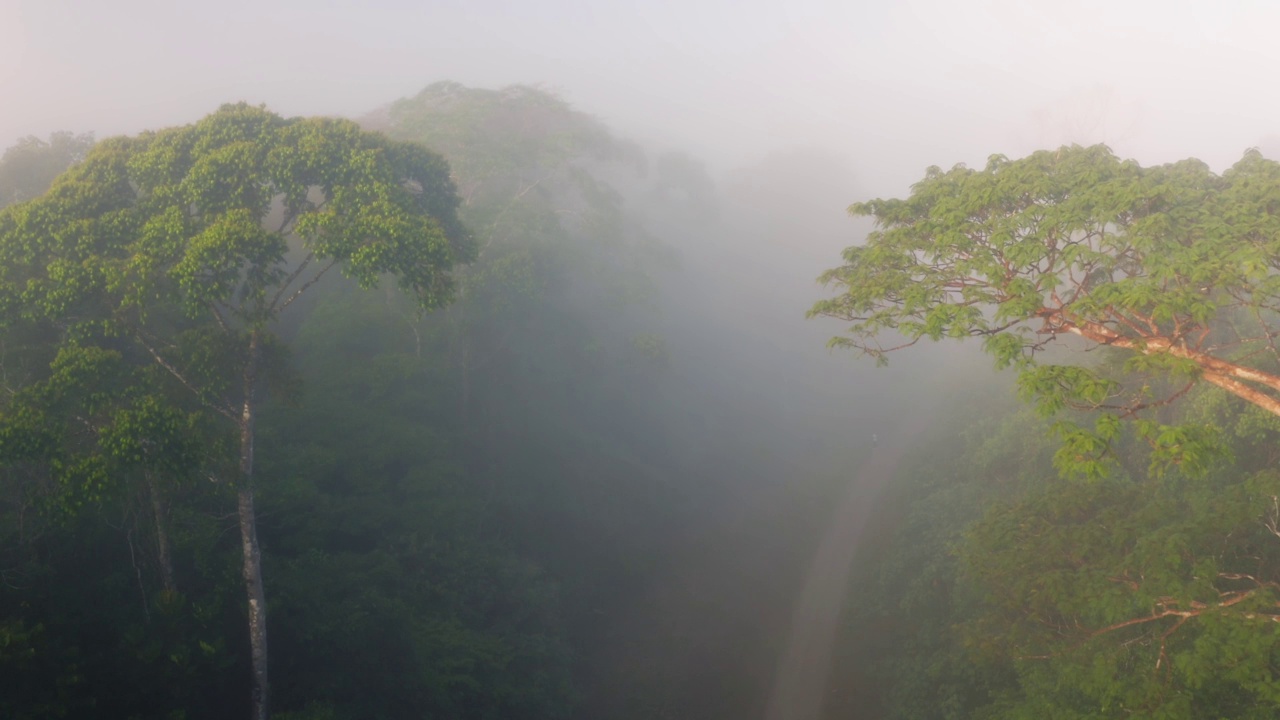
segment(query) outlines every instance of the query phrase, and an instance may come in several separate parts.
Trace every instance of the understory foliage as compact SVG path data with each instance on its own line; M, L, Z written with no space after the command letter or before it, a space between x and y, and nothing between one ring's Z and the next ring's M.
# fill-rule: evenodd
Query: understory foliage
M1178 419L1222 426L1234 460L1191 478L1176 470L1152 475L1133 435L1118 452L1121 469L1095 481L1059 476L1051 462L1055 444L1044 421L1005 402L960 436L945 422L933 431L930 451L901 471L895 527L882 555L864 559L852 588L843 670L848 681L869 689L879 717L1086 718L1263 718L1280 710L1280 504L1280 477L1273 471L1280 423L1259 409L1208 391L1190 394ZM963 411L968 418L980 402L973 398Z

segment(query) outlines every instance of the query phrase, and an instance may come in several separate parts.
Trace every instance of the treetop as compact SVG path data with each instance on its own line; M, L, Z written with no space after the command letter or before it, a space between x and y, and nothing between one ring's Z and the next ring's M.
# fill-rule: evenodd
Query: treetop
M458 202L445 160L426 149L363 131L354 122L328 118L283 118L263 108L242 103L227 105L192 125L103 140L38 200L10 208L0 216L0 254L7 269L0 294L18 294L20 303L46 316L71 314L76 303L106 304L117 312L139 307L158 294L172 293L193 314L218 306L231 319L251 326L268 322L293 297L284 291L302 276L285 268L291 242L302 257L300 265L326 269L335 263L366 287L393 273L425 310L447 302L455 289L449 269L474 257L473 242L457 218Z

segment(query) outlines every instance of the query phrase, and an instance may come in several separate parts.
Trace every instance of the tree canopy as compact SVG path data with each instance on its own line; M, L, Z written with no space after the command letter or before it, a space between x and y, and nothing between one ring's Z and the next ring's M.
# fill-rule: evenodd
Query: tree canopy
M429 308L449 299L454 288L447 269L471 256L470 245L455 216L456 199L444 160L423 148L364 133L353 122L327 119L283 119L261 108L232 104L194 125L101 142L81 165L64 175L40 202L13 209L0 222L6 271L5 300L52 316L90 298L111 309L115 320L131 315L143 323L160 296L181 306L190 316L206 316L261 328L295 297L284 291L315 263L323 270L339 263L366 286L391 272ZM304 255L296 267L286 268L289 238L298 239ZM28 273L20 286L13 273Z
M928 339L978 337L999 366L1019 368L1022 391L1050 412L1071 406L1106 411L1089 437L1074 436L1078 456L1114 438L1115 418L1134 416L1180 397L1197 381L1206 381L1274 414L1280 414L1280 386L1275 339L1280 329L1280 165L1252 151L1221 175L1194 159L1149 168L1117 157L1106 146L1071 146L1014 160L993 155L984 169L931 167L906 199L878 199L851 205L850 214L871 217L877 225L864 244L846 249L843 264L820 277L840 294L815 304L810 313L853 323L831 345L858 350L883 362L889 353ZM1043 354L1054 348L1082 348L1111 348L1128 352L1118 374L1078 363L1053 363L1062 356ZM1151 424L1138 427L1169 461L1195 459L1189 447L1204 446L1203 439Z

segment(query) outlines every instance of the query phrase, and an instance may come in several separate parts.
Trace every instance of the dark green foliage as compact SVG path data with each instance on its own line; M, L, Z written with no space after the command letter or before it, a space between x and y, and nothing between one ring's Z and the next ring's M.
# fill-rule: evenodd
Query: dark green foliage
M447 303L455 292L450 267L469 258L474 249L456 216L457 199L443 159L421 147L391 142L345 121L286 119L244 104L227 106L194 125L103 142L41 197L0 212L0 290L5 347L15 342L15 357L50 356L47 373L33 360L27 386L2 400L5 441L0 457L10 474L35 478L14 488L24 513L32 496L74 512L90 504L109 507L138 482L150 507L164 604L180 604L183 596L175 576L175 535L169 526L173 486L196 477L236 481L253 662L255 716L265 717L268 689L262 587L253 502L254 418L263 388L284 399L293 385L284 345L275 333L279 315L336 264L366 289L392 273L422 311ZM147 595L143 573L136 571L138 586Z
M1117 440L1117 471L1101 481L1060 478L1051 468L1045 428L1017 416L997 425L970 425L970 431L938 446L901 474L903 518L882 556L867 559L852 593L847 678L875 678L886 688L872 717L1117 718L1271 717L1280 701L1280 680L1273 671L1280 645L1280 574L1276 500L1280 487L1272 467L1277 425L1271 414L1220 394L1192 393L1171 421L1207 422L1222 428L1230 460L1192 480L1176 470L1151 475L1135 442L1143 443L1136 432Z
M155 547L153 521L146 492L120 489L95 504L96 511L43 513L37 508L6 503L0 521L0 566L5 571L0 591L0 660L4 689L0 696L0 715L18 718L75 717L157 717L216 718L242 714L243 681L234 661L241 637L234 568L236 547L212 513L224 500L207 484L173 492L170 504L177 509L168 517L180 594L163 589Z
M997 510L972 530L964 560L976 584L987 589L986 610L970 631L990 648L1018 659L1023 688L1020 699L1008 699L1010 717L1050 704L1101 717L1202 717L1210 714L1231 717L1263 717L1276 713L1280 682L1271 669L1280 632L1274 619L1275 537L1265 528L1276 481L1267 478L1259 483L1150 481L1048 487L1030 494L1025 502Z
M980 596L963 575L955 556L965 529L982 516L984 508L996 498L1019 495L1028 482L1027 469L1046 466L1051 453L1044 426L1006 394L978 384L960 396L941 413L936 424L913 443L918 451L900 466L877 525L868 529L851 582L844 633L833 679L831 717L908 718L968 718L1013 679L1008 663L1001 656L976 658L963 641L959 626L978 611Z
M195 126L106 141L42 198L0 214L0 335L5 387L0 404L0 716L224 719L245 715L251 666L234 502L243 483L231 466L239 442L224 411L241 412L247 336L260 329L255 474L270 633L273 712L292 720L634 718L747 716L761 704L795 583L829 495L839 490L849 460L844 427L815 439L786 426L804 411L804 400L780 413L777 349L762 362L763 330L743 339L708 322L714 313L691 299L704 278L673 273L672 254L652 233L738 237L717 223L716 188L695 160L671 153L649 164L641 152L551 94L525 87L493 92L440 84L394 106L386 128L397 140L366 135L344 121L281 119L258 108L231 106ZM275 292L297 266L320 272L322 256L349 266L294 301ZM414 236L429 260L474 261L447 275L418 272ZM394 269L407 281L363 292ZM455 291L457 304L422 315ZM839 444L837 462L815 450Z
M301 328L296 342L308 387L324 387L324 394L308 393L301 408L274 407L263 416L263 431L273 449L262 457L262 473L273 480L262 501L268 570L278 578L272 608L281 619L274 632L275 649L285 660L276 666L278 702L298 709L313 701L326 703L339 717L402 718L423 716L552 718L564 716L571 704L568 657L557 618L557 588L530 561L512 553L495 525L489 497L463 474L461 448L453 431L446 370L430 355L417 356L402 320L378 299L341 292L325 298Z
M17 391L0 403L5 525L0 603L9 716L220 717L243 716L248 654L228 475L236 441L217 418L237 409L245 334L261 329L262 412L257 425L261 523L277 716L323 718L563 718L575 712L616 614L655 573L674 521L689 522L700 505L677 502L699 491L679 485L697 438L683 438L657 411L677 387L637 394L635 389L660 378L669 359L643 300L660 255L596 166L636 171L640 155L597 123L537 90L490 94L453 87L462 102L416 126L439 128L461 181L479 180L461 214L478 229L479 262L459 276L463 302L449 312L424 318L416 311L450 296L447 275L413 276L422 259L396 238L427 235L426 246L465 260L471 248L443 198L452 187L438 155L360 133L346 122L285 120L255 108L232 106L196 126L104 142L44 198L1 215L5 378ZM292 295L275 293L299 264L321 271L323 259L344 260L354 281L319 286L273 323ZM404 269L404 292L355 293L389 270ZM414 224L405 210L427 210L438 222ZM411 171L407 186L379 185L400 170Z

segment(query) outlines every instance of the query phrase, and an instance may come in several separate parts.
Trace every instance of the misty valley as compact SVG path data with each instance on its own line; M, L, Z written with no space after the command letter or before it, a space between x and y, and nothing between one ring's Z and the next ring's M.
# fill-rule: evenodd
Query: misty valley
M255 103L229 103L191 123L107 138L62 131L23 138L0 155L0 719L542 720L1276 718L1280 706L1280 164L1253 148L1220 173L1195 158L1145 166L1098 144L1070 144L973 166L930 167L897 197L880 198L856 164L824 151L770 151L730 169L658 140L636 138L543 86L484 88L444 81L353 117L287 117Z

